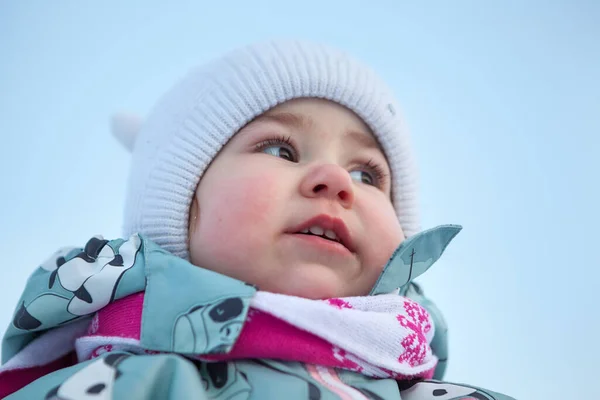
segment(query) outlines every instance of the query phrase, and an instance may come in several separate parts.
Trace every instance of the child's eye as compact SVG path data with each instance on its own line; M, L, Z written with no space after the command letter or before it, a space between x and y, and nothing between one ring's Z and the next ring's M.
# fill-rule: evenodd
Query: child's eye
M289 137L282 137L277 139L269 139L264 141L260 143L256 146L256 150L264 153L269 154L282 159L293 162L298 162L296 153Z
M349 172L352 179L358 182L373 186L382 189L386 182L387 175L382 167L371 160L361 167L363 169L357 169Z
M282 158L289 161L295 161L294 158L293 152L289 149L283 146L277 145L273 146L269 146L262 149L263 152L272 155L276 157Z
M360 170L350 171L350 175L353 180L370 185L375 185L374 183L375 179L372 175L365 171Z

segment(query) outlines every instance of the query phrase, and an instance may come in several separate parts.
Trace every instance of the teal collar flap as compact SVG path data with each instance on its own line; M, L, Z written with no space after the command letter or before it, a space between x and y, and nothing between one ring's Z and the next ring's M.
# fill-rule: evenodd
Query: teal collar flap
M375 295L389 293L398 289L402 290L405 287L414 279L426 271L441 257L447 246L462 229L460 225L443 225L421 232L407 239L396 249L388 262L371 292L370 295Z
M142 318L141 342L143 347L154 350L190 354L228 353L236 341L246 319L250 305L250 301L256 292L256 288L239 280L205 269L196 267L187 261L164 251L152 244L154 248L153 259L146 266L146 275L147 281Z

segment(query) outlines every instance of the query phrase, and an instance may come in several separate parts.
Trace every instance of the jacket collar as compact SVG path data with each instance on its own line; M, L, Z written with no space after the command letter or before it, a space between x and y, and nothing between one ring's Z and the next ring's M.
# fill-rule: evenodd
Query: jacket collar
M418 233L403 241L402 243L394 252L387 263L370 293L370 295L375 295L393 292L403 293L403 290L409 285L411 281L425 272L440 258L448 245L461 230L463 228L458 225L443 225Z

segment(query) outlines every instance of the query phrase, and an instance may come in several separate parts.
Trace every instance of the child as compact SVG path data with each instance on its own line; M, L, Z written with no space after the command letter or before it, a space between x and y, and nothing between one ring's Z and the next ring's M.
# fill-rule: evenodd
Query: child
M420 233L417 212L416 179L410 147L393 96L373 72L345 54L324 46L299 42L278 42L248 46L191 72L162 98L136 136L116 124L116 131L133 153L124 224L125 239L92 238L82 249L61 249L31 275L3 341L0 395L18 399L140 398L173 399L280 399L284 394L291 399L506 399L510 397L474 387L441 382L446 360L446 326L438 310L411 281L434 263L461 228L450 224Z

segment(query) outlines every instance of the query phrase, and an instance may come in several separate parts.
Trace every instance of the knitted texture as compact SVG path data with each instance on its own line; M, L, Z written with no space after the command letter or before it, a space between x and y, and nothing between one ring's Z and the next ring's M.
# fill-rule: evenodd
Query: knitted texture
M195 347L193 339L189 344L187 355L194 355L204 361L223 361L253 359L272 359L303 362L316 365L348 369L371 377L384 378L392 377L399 380L420 377L431 378L437 361L429 344L434 336L434 325L428 312L414 301L396 294L339 298L316 300L266 292L258 291L251 300L248 315L232 349L226 353L206 353L204 347ZM154 348L145 348L140 341L144 336L142 320L144 293L140 292L115 301L96 313L87 334L77 339L75 346L80 362L110 351L127 351L140 354L156 352ZM185 327L192 326L187 318ZM229 324L230 329L236 329L234 324ZM212 329L201 325L200 329Z
M254 118L277 105L292 99L310 97L326 99L342 105L356 113L373 131L387 158L391 169L393 203L400 223L406 235L410 236L419 230L417 199L417 178L407 134L393 95L373 71L339 50L313 43L292 41L281 41L256 44L236 50L203 66L193 69L159 101L141 128L135 142L125 210L124 233L126 237L135 232L142 233L173 254L188 259L187 243L189 211L193 195L202 176L212 160L233 135Z

